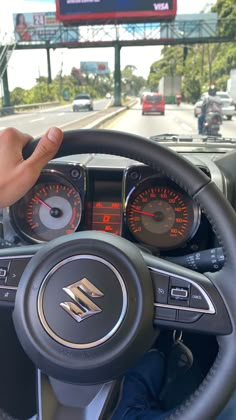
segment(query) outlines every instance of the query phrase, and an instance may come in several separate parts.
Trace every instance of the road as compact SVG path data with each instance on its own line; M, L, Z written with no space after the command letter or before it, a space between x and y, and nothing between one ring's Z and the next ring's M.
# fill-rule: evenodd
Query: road
M60 106L43 110L34 110L30 112L12 115L0 118L0 130L9 127L13 127L30 134L34 137L38 137L42 134L51 126L57 126L63 129L69 129L71 124L73 124L80 120L89 116L105 108L111 102L105 98L100 100L94 101L94 111L82 111L75 114L72 110L72 106L71 104L63 106Z
M165 116L157 115L146 115L142 116L141 111L141 104L136 104L133 108L129 110L116 119L111 122L107 128L116 130L129 132L135 134L147 137L158 134L167 133L192 135L197 133L197 118L194 117L192 105L182 104L179 108L175 105L166 105ZM235 115L231 121L224 120L220 131L223 136L230 137L236 137L236 117Z

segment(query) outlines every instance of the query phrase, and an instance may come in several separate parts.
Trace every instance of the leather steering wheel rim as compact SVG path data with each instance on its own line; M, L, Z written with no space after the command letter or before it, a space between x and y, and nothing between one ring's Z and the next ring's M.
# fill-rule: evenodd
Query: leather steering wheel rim
M63 143L56 157L62 157L75 154L92 153L97 153L121 156L133 159L148 165L154 169L160 171L173 180L191 196L200 206L211 224L224 251L225 259L225 264L222 270L214 274L207 273L207 275L221 294L228 312L232 327L231 335L218 336L219 351L216 359L211 369L198 389L167 418L178 420L186 419L191 420L207 419L215 417L222 409L232 394L236 386L236 336L235 332L236 320L236 300L233 293L234 287L234 275L236 268L235 250L236 246L236 216L234 210L213 182L201 171L181 156L162 145L150 140L134 135L107 130L77 130L65 132ZM30 156L37 144L38 140L32 140L24 150L24 158Z

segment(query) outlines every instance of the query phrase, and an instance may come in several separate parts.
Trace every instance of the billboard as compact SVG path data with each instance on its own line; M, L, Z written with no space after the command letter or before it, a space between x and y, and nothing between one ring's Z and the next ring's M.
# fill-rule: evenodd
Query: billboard
M177 8L177 0L95 0L56 0L57 19L63 21L77 22L81 24L95 24L110 21L109 23L114 22L135 22L158 21L162 19L174 19Z
M110 73L109 67L108 66L108 62L95 62L90 61L86 62L80 62L80 69L81 73L91 74L102 75L109 75Z
M21 13L13 14L14 28L16 42L26 42L41 41L64 42L77 42L79 39L79 29L75 27L76 28L70 28L66 31L62 31L61 23L56 20L56 12L37 12L35 13Z

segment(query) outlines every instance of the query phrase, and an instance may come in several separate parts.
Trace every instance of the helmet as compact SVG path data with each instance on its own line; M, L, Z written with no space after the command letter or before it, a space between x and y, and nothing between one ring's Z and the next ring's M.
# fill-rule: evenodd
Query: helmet
M208 92L209 96L216 96L217 90L215 85L211 85L208 90Z

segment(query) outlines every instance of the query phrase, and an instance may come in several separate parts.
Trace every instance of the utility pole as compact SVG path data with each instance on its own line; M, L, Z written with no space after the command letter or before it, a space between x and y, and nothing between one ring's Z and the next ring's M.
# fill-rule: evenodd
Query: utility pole
M47 45L46 50L47 58L47 62L48 78L48 84L51 84L52 82L51 66L50 53L50 49ZM47 43L48 45L48 40Z
M119 42L117 41L115 44L115 62L114 81L114 106L118 106L117 107L121 106L121 76L120 59L120 55L121 47Z

